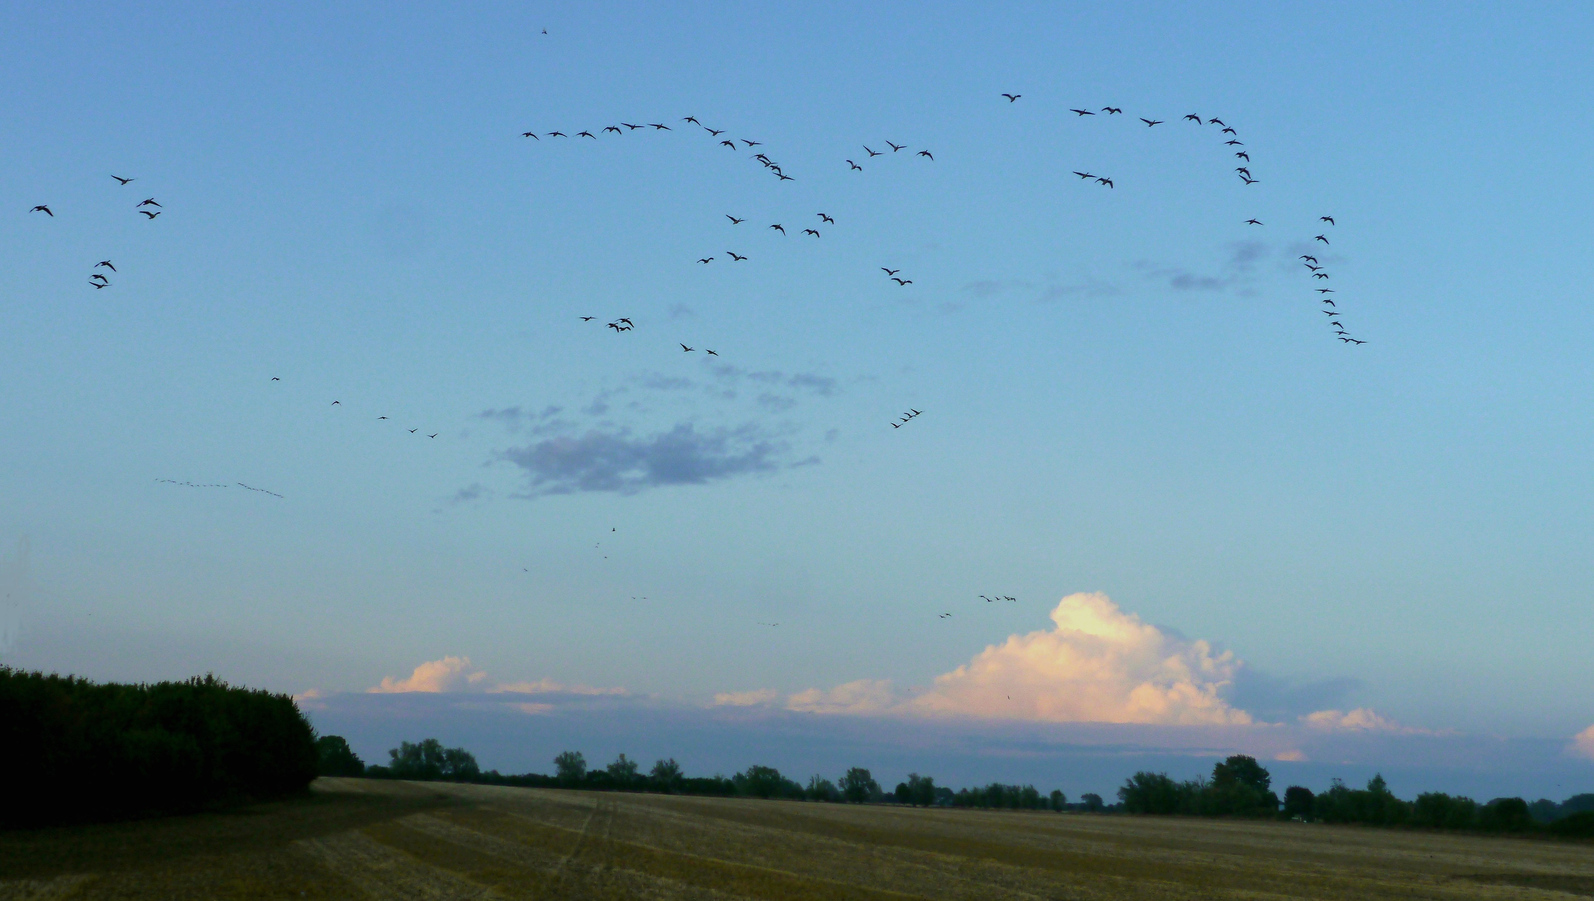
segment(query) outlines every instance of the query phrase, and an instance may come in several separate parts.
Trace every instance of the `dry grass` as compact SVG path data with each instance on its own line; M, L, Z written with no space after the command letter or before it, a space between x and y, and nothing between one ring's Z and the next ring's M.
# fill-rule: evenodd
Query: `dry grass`
M1504 899L1594 897L1594 846L1290 824L927 810L322 779L309 799L231 813L87 827L0 833L0 899L186 898L621 899L939 899L969 901L997 898L1072 899Z

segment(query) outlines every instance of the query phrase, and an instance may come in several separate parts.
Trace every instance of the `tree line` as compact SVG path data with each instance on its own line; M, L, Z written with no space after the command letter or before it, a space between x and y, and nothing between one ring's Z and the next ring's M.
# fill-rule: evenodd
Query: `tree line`
M888 792L865 767L851 767L835 781L815 773L803 784L771 767L757 764L731 776L688 777L673 758L657 760L649 770L623 753L604 767L590 767L581 751L565 751L554 757L554 773L509 775L481 770L473 755L462 748L446 748L435 738L390 749L388 763L365 765L341 736L330 735L318 738L322 775L465 782L518 786L778 799L836 803L872 803L992 809L1100 811L1108 809L1099 795L1088 793L1072 804L1060 789L1044 795L1032 785L991 784L957 791L936 784L933 778L913 773Z
M1137 772L1117 791L1124 812L1165 815L1279 817L1297 821L1526 834L1539 832L1568 837L1594 837L1594 794L1578 794L1558 804L1545 798L1532 803L1516 797L1497 798L1482 804L1468 797L1428 791L1409 801L1394 796L1381 775L1375 775L1363 789L1353 789L1337 778L1326 791L1316 793L1303 786L1288 786L1282 799L1272 790L1270 773L1253 758L1237 754L1215 765L1211 778L1176 781L1165 773Z
M151 684L98 684L76 677L17 671L0 665L0 745L6 758L0 764L7 778L4 802L0 802L0 826L28 826L192 811L288 795L305 790L319 770L314 731L290 696L230 686L212 676Z
M1282 798L1272 789L1271 773L1251 756L1235 755L1215 764L1211 777L1177 781L1165 773L1137 772L1117 791L1119 803L1108 805L1099 794L1087 793L1071 804L1060 789L1044 795L1032 785L993 784L955 790L935 783L934 777L913 773L887 792L866 768L852 767L836 781L814 774L804 785L770 767L756 764L733 776L687 777L674 759L659 759L649 771L623 753L604 767L589 767L582 752L564 751L553 760L554 774L506 775L480 769L471 753L461 748L446 749L435 739L399 744L385 765L364 765L340 736L325 736L318 740L322 774L612 791L629 791L846 803L887 803L907 806L1226 817L1278 818L1312 822L1579 836L1594 836L1594 794L1579 794L1560 803L1542 799L1531 804L1519 798L1498 798L1482 805L1468 798L1431 792L1407 802L1394 796L1381 776L1375 776L1364 789L1351 789L1338 779L1320 794L1301 786L1288 786Z

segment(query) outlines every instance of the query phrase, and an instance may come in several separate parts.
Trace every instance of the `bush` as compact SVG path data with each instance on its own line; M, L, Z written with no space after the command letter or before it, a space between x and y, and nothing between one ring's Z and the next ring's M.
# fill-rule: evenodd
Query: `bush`
M189 811L281 796L304 790L317 774L319 758L313 730L289 696L231 687L211 676L152 684L98 684L72 677L18 672L0 665L0 743L10 759L3 766L10 779L5 803L0 805L0 825L41 824Z

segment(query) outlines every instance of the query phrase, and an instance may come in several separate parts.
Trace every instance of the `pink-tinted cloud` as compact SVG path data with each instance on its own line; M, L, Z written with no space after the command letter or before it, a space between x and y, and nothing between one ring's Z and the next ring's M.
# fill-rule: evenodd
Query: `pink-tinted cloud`
M1382 732L1415 732L1376 712L1369 708L1357 708L1349 711L1333 710L1321 710L1300 717L1301 722L1313 728L1329 731Z
M1254 722L1250 714L1231 705L1223 696L1242 664L1229 652L1216 653L1207 642L1182 639L1121 610L1103 593L1077 593L1063 598L1051 613L1052 629L1009 636L1003 643L990 645L966 664L936 678L930 687L920 692L899 693L889 681L864 679L827 689L811 689L787 696L782 707L805 713L990 718L1058 723L1127 723L1173 725L1247 725ZM716 697L717 705L775 705L779 697L773 691L728 693Z
M628 691L618 687L604 688L575 684L566 684L545 678L540 680L490 684L486 671L475 669L469 657L447 656L437 660L424 662L415 668L410 677L403 679L384 677L378 686L368 689L368 693L457 693L471 691L482 691L490 693L534 694L561 693L583 695L625 695ZM300 696L308 699L321 696L317 690L313 689Z
M1090 722L1201 725L1241 725L1253 722L1249 713L1232 707L1223 697L1241 664L1230 652L1216 653L1205 640L1189 641L1170 634L1121 609L1102 593L1076 593L1063 598L1050 615L1055 628L1010 637L1002 644L989 646L967 664L936 678L931 689L903 705L915 714L993 717L1049 722Z
M1572 754L1594 760L1594 725L1592 725L1574 736L1570 748Z
M416 667L409 678L403 679L384 677L377 687L368 690L372 693L392 693L425 692L433 693L465 691L485 680L488 676L485 672L474 670L468 657L446 656L438 660L424 662Z

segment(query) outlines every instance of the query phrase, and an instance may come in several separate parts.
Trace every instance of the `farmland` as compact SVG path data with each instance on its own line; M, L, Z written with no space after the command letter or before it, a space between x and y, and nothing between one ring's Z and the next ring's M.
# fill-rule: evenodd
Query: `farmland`
M922 809L354 780L321 779L308 798L217 814L0 834L0 899L181 898L836 899L934 898L955 901L998 898L1142 899L1175 898L1453 899L1594 897L1594 845L1285 823Z

